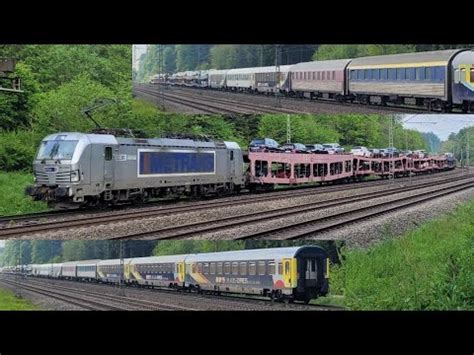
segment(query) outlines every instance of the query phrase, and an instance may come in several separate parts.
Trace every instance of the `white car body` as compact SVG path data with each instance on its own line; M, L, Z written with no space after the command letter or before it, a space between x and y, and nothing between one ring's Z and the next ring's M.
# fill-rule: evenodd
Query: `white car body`
M352 154L356 156L370 157L371 155L371 153L366 147L360 146L356 147L354 147L351 151Z

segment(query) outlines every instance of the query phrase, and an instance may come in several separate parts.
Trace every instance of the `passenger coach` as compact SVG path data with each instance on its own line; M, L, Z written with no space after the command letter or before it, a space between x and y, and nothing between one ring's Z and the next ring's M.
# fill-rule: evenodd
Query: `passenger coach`
M191 255L186 258L186 265L185 286L193 289L219 292L226 292L267 296L279 300L297 300L307 302L314 298L328 293L329 261L328 256L325 250L316 246L304 246L300 247L275 248L208 253Z
M471 68L473 63L473 56L472 51L461 54L465 50L453 49L440 51L410 53L367 57L353 59L348 66L349 92L353 99L365 103L373 102L381 104L392 103L425 106L429 109L450 109L454 103L462 106L462 101L473 97L461 89L461 85L455 86L456 78L462 78L466 88L472 86L467 75L462 76L460 71L463 67L465 75L467 67ZM452 94L453 89L460 88L456 92L458 96L454 98ZM452 86L454 76L454 86Z

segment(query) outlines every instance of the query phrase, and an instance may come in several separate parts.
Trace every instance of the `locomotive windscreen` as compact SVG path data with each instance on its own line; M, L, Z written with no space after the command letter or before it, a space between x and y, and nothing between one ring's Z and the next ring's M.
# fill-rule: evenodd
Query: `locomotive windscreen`
M172 151L161 151L139 150L139 160L138 164L139 170L139 176L164 175L198 174L215 174L215 151L199 151L199 152L190 150Z

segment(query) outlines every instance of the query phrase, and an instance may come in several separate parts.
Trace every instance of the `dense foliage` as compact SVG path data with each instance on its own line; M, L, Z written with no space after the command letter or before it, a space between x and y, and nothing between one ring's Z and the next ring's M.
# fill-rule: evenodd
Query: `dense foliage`
M428 223L398 239L390 239L365 249L342 251L343 261L341 266L335 268L331 274L331 286L333 294L343 294L346 306L355 310L431 310L435 309L452 310L458 309L467 310L474 310L474 218L474 202L457 209L455 212Z
M474 157L474 126L461 129L457 134L453 133L449 136L447 141L442 142L441 151L446 152L454 152L456 158L464 164L466 164L466 160L468 156L467 152L469 147L469 161L470 165L473 165Z
M133 120L131 90L131 46L119 45L0 45L0 57L15 57L18 61L15 74L21 78L23 93L17 94L1 92L0 97L0 169L4 171L26 170L30 168L31 162L39 142L45 135L62 130L86 130L93 127L92 123L81 114L81 110L90 105L95 99L108 98L117 100L117 104L96 113L98 121L107 125L116 121Z

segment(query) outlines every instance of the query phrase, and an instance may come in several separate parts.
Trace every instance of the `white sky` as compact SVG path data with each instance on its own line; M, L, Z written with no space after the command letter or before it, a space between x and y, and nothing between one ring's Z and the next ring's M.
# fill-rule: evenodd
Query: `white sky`
M463 128L470 126L474 126L474 115L444 114L412 114L410 115L402 115L404 122L404 127L408 129L413 129L422 132L433 132L442 140L446 140L451 133L456 133Z

